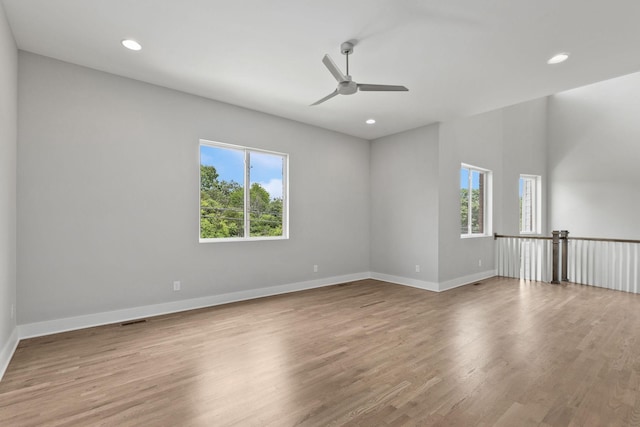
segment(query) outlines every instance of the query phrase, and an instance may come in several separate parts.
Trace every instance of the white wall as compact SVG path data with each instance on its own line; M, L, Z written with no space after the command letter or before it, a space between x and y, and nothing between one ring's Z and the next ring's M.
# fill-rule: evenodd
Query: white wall
M493 206L495 232L517 233L517 181L519 173L545 174L545 146L546 100L538 100L463 119L404 132L368 143L356 138L27 53L19 53L18 168L18 321L24 324L311 281L374 272L403 283L439 290L492 274L495 268L493 238L459 239L459 169L461 161L490 169L494 172ZM198 244L198 140L202 138L290 153L291 240L279 241ZM183 290L175 294L171 288L173 280L182 280ZM318 274L311 271L314 264L320 265Z
M438 125L432 125L372 141L371 152L371 270L376 273L420 281L413 283L425 287L438 282ZM420 265L420 272L416 272L416 265Z
M12 306L15 307L16 299L16 181L17 107L17 49L7 22L1 2L0 5L0 379L16 342L15 330L16 324L15 315L12 316Z
M547 97L515 105L503 109L503 142L502 146L503 166L503 177L501 223L495 231L501 234L514 235L519 234L519 179L521 174L537 175L542 177L542 205L543 209L541 229L543 235L550 235L547 229L547 188L548 183L547 166Z
M494 237L460 238L460 165L464 163L491 170L493 177L493 221L492 230L498 230L500 224L502 200L501 196L503 176L502 171L502 131L503 117L501 109L486 113L441 124L440 129L440 152L439 163L440 167L439 250L440 255L439 274L439 282L453 281L457 278L478 275L494 269Z
M461 239L459 228L459 178L460 164L465 163L491 170L493 174L493 226L491 231L503 234L518 234L519 223L518 182L520 174L534 174L542 176L543 183L546 182L546 97L482 114L445 123L440 126L440 160L439 259L439 279L440 283L456 282L465 277L471 279L488 275L495 267L495 245L493 237L485 237ZM547 222L543 211L543 226ZM543 208L546 201L543 197Z
M20 238L18 253L18 299L20 324L274 286L369 271L369 142L318 128L23 52L19 56L18 231ZM198 142L200 138L290 153L290 240L280 241L198 244ZM174 293L171 288L173 280L182 280L182 292ZM319 265L319 273L312 273L313 264Z
M549 145L550 203L550 226L554 229L568 229L573 236L611 238L640 239L640 228L637 223L640 210L640 94L640 72L557 94L549 98Z
M493 275L495 270L495 243L493 237L460 239L459 180L461 162L492 170L493 174L493 194L492 201L493 219L492 230L501 234L519 234L519 206L518 184L520 174L541 175L546 183L546 129L547 99L543 98L478 115L413 130L373 141L371 151L372 208L371 253L372 271L380 274L380 278L437 290L443 290ZM546 208L543 212L543 231L546 224ZM421 273L415 272L415 264L421 264Z

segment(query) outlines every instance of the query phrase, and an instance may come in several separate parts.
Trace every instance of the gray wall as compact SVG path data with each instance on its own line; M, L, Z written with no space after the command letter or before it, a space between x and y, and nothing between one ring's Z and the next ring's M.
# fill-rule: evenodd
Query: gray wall
M10 344L10 338L16 326L16 321L11 309L16 304L16 181L17 109L17 49L4 14L4 9L0 3L0 374L1 376L3 348Z
M438 124L401 133L373 141L371 148L371 268L373 272L437 283L438 275ZM415 271L415 265L420 265L420 272Z
M461 239L459 228L459 172L461 162L491 170L493 174L493 231L502 234L517 234L519 221L518 188L519 174L541 174L544 183L546 179L546 100L544 98L445 123L440 126L440 165L439 254L439 282L445 282L462 277L472 277L495 267L495 245L493 237L484 237ZM547 222L543 211L543 225Z
M493 231L503 234L519 234L518 182L520 174L541 175L546 183L546 129L547 99L543 98L474 116L416 129L373 141L371 151L372 210L371 251L372 272L435 283L441 290L491 274L495 268L495 245L493 237L460 239L459 184L460 163L467 163L493 171ZM421 264L421 273L415 272L415 264ZM543 230L546 223L546 209L543 213ZM547 203L543 196L543 208Z
M549 98L549 145L550 203L550 227L554 229L568 229L573 236L589 237L640 239L640 228L637 223L640 210L640 119L640 72L557 94Z
M369 171L369 142L318 128L23 52L19 54L18 233L18 299L20 324L272 286L369 271L369 218L370 196ZM198 142L200 138L290 153L290 240L198 244ZM171 289L173 280L182 280L182 292L174 293ZM313 264L318 264L320 272L313 274Z
M519 234L519 179L521 174L538 175L542 177L542 205L543 209L541 221L542 234L549 235L547 228L547 186L548 182L547 167L547 97L536 100L511 106L503 109L503 141L502 145L503 167L503 177L501 223L495 231L504 234L515 235Z
M501 216L502 155L502 110L496 110L491 112L443 123L440 128L440 170L441 192L440 196L439 249L441 261L439 267L439 280L443 282L460 277L473 275L494 268L494 242L493 237L460 238L460 165L464 163L491 170L493 177L493 221L492 230L498 230Z
M18 207L19 214L18 281L19 323L26 323L371 271L388 275L441 284L481 274L495 268L493 238L459 239L458 181L461 161L493 170L493 232L518 234L518 177L521 173L543 175L543 194L550 193L548 205L543 197L543 232L564 227L576 234L640 238L634 215L640 204L636 188L640 173L636 165L640 127L635 117L640 109L640 74L631 75L510 107L409 131L370 142L306 125L26 53L21 53L19 86ZM291 239L286 241L198 244L197 239L197 147L199 138L288 152L291 156ZM3 306L15 301L15 231L14 223L15 173L15 111L8 110L3 128L3 188L2 224L8 231L3 243ZM15 46L5 26L2 80L15 99ZM183 281L183 292L171 292L172 280ZM11 322L2 325L4 335L14 327ZM312 265L319 264L320 272L313 274Z

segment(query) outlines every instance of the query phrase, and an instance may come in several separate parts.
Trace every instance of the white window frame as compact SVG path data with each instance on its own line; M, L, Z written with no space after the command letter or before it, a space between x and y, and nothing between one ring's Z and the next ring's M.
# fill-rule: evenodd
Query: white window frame
M524 217L525 211L520 205L519 210L519 232L523 235L536 235L541 233L542 201L542 194L541 175L521 174L518 183L518 199L520 204L520 198L519 191L520 181L530 182L531 195L532 211L531 225L530 229L525 229L524 226L526 222ZM524 202L524 193L523 195L523 204ZM523 182L523 188L525 185Z
M468 197L468 216L467 233L461 233L460 236L462 239L492 236L492 192L493 176L491 170L464 163L461 163L460 169L467 169L469 172L469 183L468 187L471 191L472 172L477 172L485 174L484 193L483 198L484 202L483 207L483 233L475 233L471 232L472 216L472 194L469 190ZM458 172L458 183L460 180L460 172Z
M198 193L198 235L200 243L229 242L254 241L277 240L289 240L289 153L284 153L256 148L200 139L198 146L198 189L201 184L200 166L201 162L200 155L200 146L207 146L242 151L244 152L244 182L242 183L244 191L244 226L245 234L250 234L250 215L249 211L250 207L250 156L252 152L283 156L283 162L282 179L283 183L282 206L282 235L278 236L254 236L246 235L242 237L204 238L201 237L200 214L201 207L200 200L200 190Z

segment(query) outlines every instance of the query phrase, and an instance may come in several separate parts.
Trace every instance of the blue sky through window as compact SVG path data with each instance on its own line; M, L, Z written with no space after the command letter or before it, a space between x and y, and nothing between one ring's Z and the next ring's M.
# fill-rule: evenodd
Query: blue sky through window
M468 179L469 181L469 169L463 167L460 171L460 189L468 189L469 184ZM480 175L482 174L476 171L472 171L472 189L480 189Z
M244 177L244 153L240 150L226 149L201 145L200 148L200 161L202 165L215 167L220 180L229 181L234 181L243 185Z
M200 145L200 161L202 165L209 166L214 166L219 176L218 180L230 181L234 181L242 185L244 184L244 151L230 148L224 148ZM250 177L251 183L258 183L269 192L272 199L282 197L282 189L283 156L266 153L250 152L251 164Z
M519 197L522 198L523 194L523 186L524 180L521 178L520 177L519 184Z
M460 187L461 189L466 188L468 188L468 184L469 170L464 168L461 168L460 173Z

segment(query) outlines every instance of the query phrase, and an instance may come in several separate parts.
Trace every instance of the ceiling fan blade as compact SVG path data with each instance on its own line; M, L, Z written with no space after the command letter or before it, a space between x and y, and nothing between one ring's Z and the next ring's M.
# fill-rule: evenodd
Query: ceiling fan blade
M338 90L336 89L335 91L330 94L312 104L309 106L314 106L322 103L328 100L337 95L338 95Z
M386 85L366 84L358 84L357 86L360 91L408 91L409 89L404 86L396 85Z
M337 81L340 83L348 80L346 76L342 73L338 67L329 56L328 54L325 54L322 61Z

